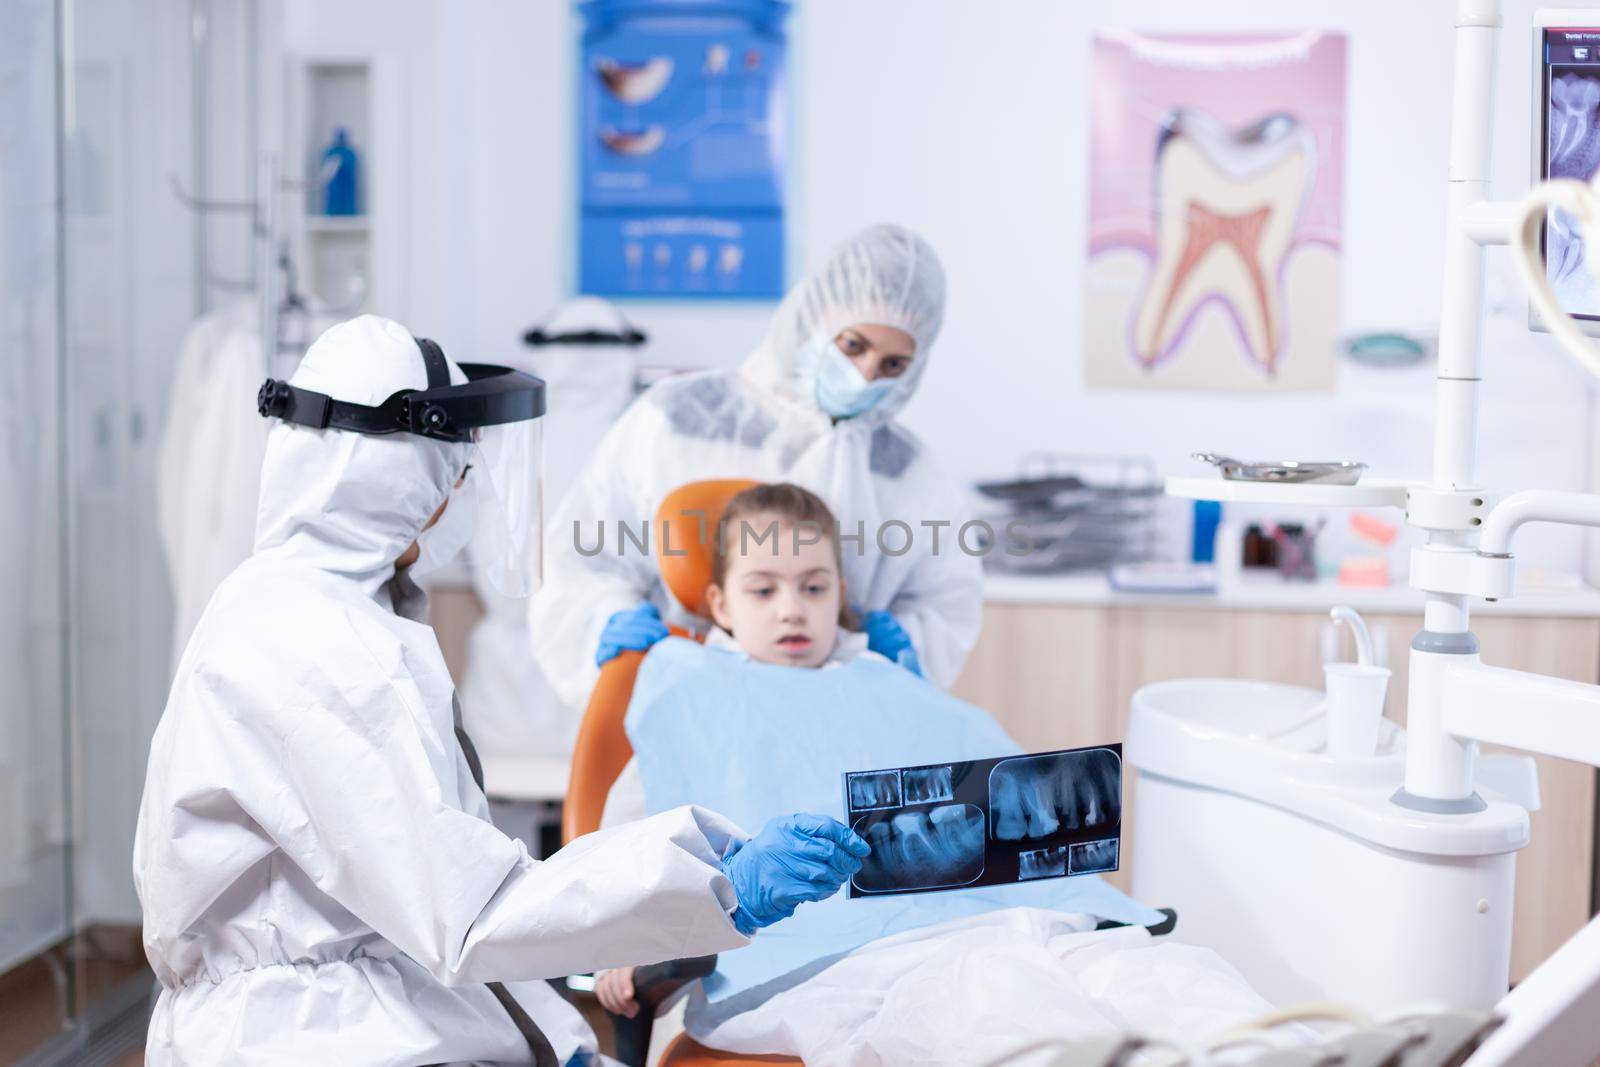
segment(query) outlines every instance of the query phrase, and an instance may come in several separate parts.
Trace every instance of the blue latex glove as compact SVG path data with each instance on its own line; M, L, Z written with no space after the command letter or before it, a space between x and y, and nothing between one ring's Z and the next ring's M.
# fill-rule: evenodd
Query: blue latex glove
M922 672L919 660L909 635L888 611L879 610L865 613L861 618L862 627L867 635L869 649L904 667L921 678Z
M617 612L610 617L602 631L595 658L596 666L602 666L624 650L646 651L657 642L669 636L669 629L661 620L659 609L653 603L641 602L636 608Z
M838 821L824 816L803 813L772 819L751 841L739 843L723 859L720 866L734 887L739 904L731 918L745 936L791 915L800 903L827 899L861 867L861 859L871 852L864 840Z

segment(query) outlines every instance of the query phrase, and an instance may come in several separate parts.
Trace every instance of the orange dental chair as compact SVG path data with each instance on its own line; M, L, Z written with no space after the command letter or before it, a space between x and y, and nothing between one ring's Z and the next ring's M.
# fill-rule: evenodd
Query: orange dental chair
M633 754L623 725L643 653L625 650L602 667L576 738L563 814L563 844L599 828L607 794ZM688 483L667 495L652 522L652 546L663 582L678 602L697 616L708 617L704 593L710 581L712 540L729 499L758 482L730 479ZM635 972L635 988L641 1011L632 1021L612 1016L619 1060L643 1064L652 1023L658 1005L688 982L709 974L716 964L714 956L641 967ZM675 1039L662 1055L661 1067L739 1067L762 1064L800 1064L792 1057L727 1053L705 1048L684 1034ZM690 636L676 627L672 630L677 636Z

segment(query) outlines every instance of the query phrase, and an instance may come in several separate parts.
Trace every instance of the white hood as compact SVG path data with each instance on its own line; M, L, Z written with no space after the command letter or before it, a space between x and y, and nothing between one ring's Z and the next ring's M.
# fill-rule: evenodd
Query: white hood
M373 593L393 575L394 564L446 498L468 460L469 444L436 441L405 432L380 437L336 429L320 430L279 422L270 431L261 478L254 551L345 577ZM427 374L422 355L410 332L396 322L369 314L332 327L311 346L290 383L353 404L378 405L399 390L427 388ZM447 359L453 385L467 380L455 362Z
M805 368L797 366L796 354L820 331L835 334L849 326L863 323L893 327L907 332L915 342L915 357L888 396L850 424L876 426L891 420L909 401L927 368L931 348L942 324L946 287L944 272L932 247L915 233L901 226L885 224L867 228L837 246L824 264L789 291L774 315L765 338L743 363L740 373L754 384L823 417Z

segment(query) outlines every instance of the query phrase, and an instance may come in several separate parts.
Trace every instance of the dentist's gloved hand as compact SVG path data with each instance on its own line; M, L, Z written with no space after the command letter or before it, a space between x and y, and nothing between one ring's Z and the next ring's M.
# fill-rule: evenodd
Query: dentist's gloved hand
M919 660L908 633L888 611L879 610L865 613L861 618L863 629L867 635L869 649L904 667L921 678L922 672Z
M747 936L790 915L800 903L822 900L832 896L842 884L861 868L861 859L871 852L864 840L838 821L824 816L803 813L773 819L751 840L737 844L720 864L733 886L739 903L731 918L741 933Z
M669 629L661 619L659 610L653 603L641 602L637 607L615 613L608 620L601 633L595 658L596 666L602 666L624 650L646 651L657 642L669 636Z

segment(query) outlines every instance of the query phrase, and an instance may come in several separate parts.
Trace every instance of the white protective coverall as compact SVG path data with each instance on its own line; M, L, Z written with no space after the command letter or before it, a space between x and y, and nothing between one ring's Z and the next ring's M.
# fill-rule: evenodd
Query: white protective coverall
M485 613L469 637L467 664L460 688L466 727L482 756L570 755L581 715L558 697L534 660L530 647L527 603L501 595L486 578L478 553L472 552L473 583ZM632 398L637 362L636 349L623 344L563 343L556 341L535 348L515 365L545 380L548 410L543 419L544 440L553 444L545 459L544 492L546 501L559 501L570 488L595 445ZM631 328L616 307L596 297L582 296L565 301L540 328L551 337L591 332L619 337Z
M716 864L738 830L721 818L690 807L584 838L543 863L494 828L458 735L452 684L416 586L393 566L451 490L471 448L400 433L384 437L279 424L271 429L264 467L255 554L220 584L188 644L153 741L134 851L134 878L143 907L145 949L162 987L148 1035L150 1065L532 1063L530 1044L486 982L504 980L564 1061L594 1039L577 1015L539 978L722 951L747 943L729 919L736 894ZM358 403L376 405L399 389L426 386L424 362L405 328L369 315L328 331L307 354L292 384Z
M862 231L836 248L824 264L789 293L779 307L762 342L737 370L703 372L662 380L631 406L603 438L590 462L547 526L545 587L529 606L534 654L563 701L582 708L599 674L594 659L601 631L610 615L650 598L670 621L690 621L659 581L655 558L618 536L618 521L636 532L648 525L665 495L687 482L720 477L792 482L818 493L833 510L847 539L864 529L864 540L842 542L846 597L864 610L888 610L908 632L927 678L944 687L954 682L981 626L981 560L958 547L955 536L967 517L967 501L959 487L936 467L922 442L894 420L926 373L945 307L945 276L931 247L908 229L881 224ZM864 415L835 421L818 407L813 370L797 357L810 340L861 323L898 327L914 338L916 355L891 392Z

